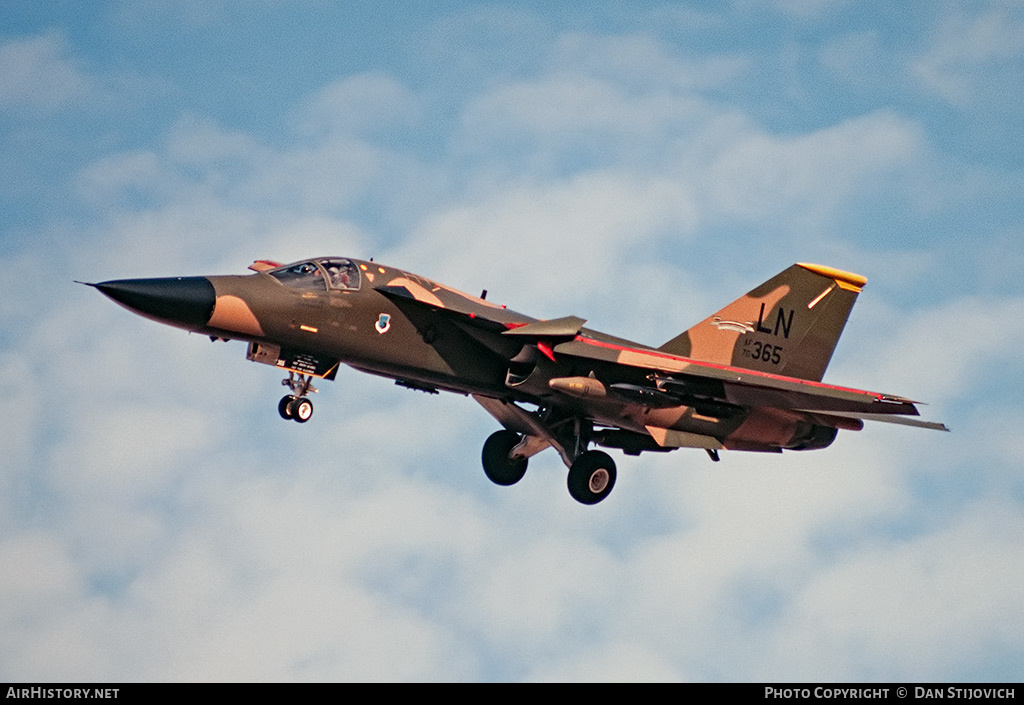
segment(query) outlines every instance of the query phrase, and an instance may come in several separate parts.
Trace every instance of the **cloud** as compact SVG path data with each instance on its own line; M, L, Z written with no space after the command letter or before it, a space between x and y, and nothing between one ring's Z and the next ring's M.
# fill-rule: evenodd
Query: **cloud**
M736 136L710 166L709 194L718 210L730 216L748 220L773 219L783 213L796 215L797 224L806 219L815 222L836 212L837 207L895 171L905 170L921 156L923 139L916 125L895 115L882 112L856 118L795 138L754 133Z
M834 15L850 4L848 0L797 0L792 2L785 0L776 0L768 4L773 5L775 10L781 13L792 16L802 21L821 19L823 15ZM744 0L740 0L739 5L749 4Z
M602 80L635 91L665 93L701 90L718 93L724 90L749 68L749 59L741 55L715 54L708 56L681 56L677 48L648 34L612 35L599 35L576 32L568 32L559 36L554 44L549 61L549 71L553 73L569 72ZM683 17L693 17L687 11L683 10Z
M0 555L8 568L0 586L4 598L0 611L0 621L7 637L0 649L3 659L5 673L43 673L58 662L63 673L76 673L84 678L87 673L106 670L107 664L102 655L92 648L83 631L96 626L102 618L103 607L83 597L79 571L68 551L64 540L51 530L37 531L22 531L0 544Z
M820 52L820 61L830 74L853 86L869 91L882 91L894 83L904 82L905 78L901 61L905 61L905 53L887 49L879 30L866 30L837 37L826 43Z
M95 93L98 87L70 53L70 47L63 33L58 31L53 31L38 36L12 39L0 45L0 65L5 66L0 78L0 105L12 110L44 113L81 104Z
M571 305L602 291L617 290L631 278L628 270L616 264L631 248L668 230L683 234L694 227L694 206L676 184L664 179L639 177L613 172L584 173L567 181L507 188L486 199L441 213L423 223L421 231L402 248L388 256L396 261L431 262L434 276L456 282L474 270L488 277L483 281L502 297L517 296L514 306ZM508 265L497 271L486 265L499 259ZM608 280L609 273L618 271L616 280Z
M409 129L420 121L421 113L418 96L392 77L381 73L368 73L344 77L320 89L300 111L298 129L302 134L342 133L352 135L367 133L374 134L382 130L393 130Z
M642 682L678 682L687 680L664 653L653 652L646 645L628 641L614 642L601 643L590 649L585 648L566 655L554 655L548 663L537 664L536 669L527 674L525 680L532 682L580 682L603 683Z
M5 462L0 468L0 564L18 567L0 576L0 674L10 680L775 680L1015 679L1024 629L1015 592L1020 580L1019 386L1011 355L1022 317L1018 283L1003 272L996 294L960 283L935 293L928 285L962 266L959 223L1001 204L1013 224L1013 192L997 172L918 212L915 190L945 189L962 166L919 114L903 109L846 110L791 123L743 100L740 84L769 52L732 53L669 42L659 27L556 32L557 17L475 9L431 22L435 53L405 57L420 71L341 74L287 107L280 135L260 135L209 108L152 115L153 135L99 144L86 165L71 162L81 216L55 215L28 245L0 263L0 410ZM886 391L920 395L961 422L952 435L879 425L843 434L829 450L773 456L728 452L714 465L700 451L616 458L621 472L614 495L599 507L578 507L565 492L565 469L550 450L533 458L525 480L511 489L492 486L479 469L480 443L497 425L468 398L417 394L347 368L321 389L313 422L302 426L278 420L279 372L244 362L242 343L225 345L146 322L68 280L238 271L254 259L367 253L535 315L590 315L597 327L659 343L811 249L869 263L872 279L835 369L840 383L884 382ZM81 73L57 33L4 45L52 86ZM870 241L860 224L894 208L929 214L929 239ZM808 28L834 7L810 2L800 19ZM3 83L13 104L31 105L30 91ZM726 32L732 20L717 15L697 18ZM914 295L897 298L911 278Z
M665 157L664 144L698 131L717 110L701 93L710 87L720 90L745 68L743 57L726 56L686 60L672 54L664 44L647 36L607 37L568 33L559 39L545 69L527 79L512 80L491 86L471 97L460 112L459 150L482 156L500 151L514 158L513 164L557 173L621 163L657 163Z
M1024 58L1024 17L1015 3L995 2L982 5L982 11L972 15L956 12L945 16L936 29L931 46L910 63L910 72L917 78L924 89L960 108L968 109L980 99L999 100L998 92L1013 75L1018 75Z
M1013 557L1024 535L1017 506L992 498L966 507L945 525L904 542L866 545L821 571L798 595L788 611L778 637L779 656L784 643L790 657L768 664L767 674L786 667L792 678L803 679L826 670L857 680L888 680L898 677L926 680L940 671L953 680L984 678L993 657L1004 650L1018 654L1024 651L1024 616L1014 590L1024 576L1024 570Z
M875 349L870 360L862 360L849 375L862 379L873 377L894 384L898 381L908 394L920 394L938 405L963 396L976 387L992 368L1010 364L1021 331L1024 301L1016 297L971 298L953 299L936 306L912 312L895 308L885 311L873 306L874 329L887 332L884 338L870 345Z

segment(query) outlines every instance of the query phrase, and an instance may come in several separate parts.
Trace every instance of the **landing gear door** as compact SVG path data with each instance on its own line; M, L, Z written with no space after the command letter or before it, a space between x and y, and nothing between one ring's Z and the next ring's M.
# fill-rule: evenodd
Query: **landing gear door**
M283 349L275 344L251 342L248 348L247 359L259 363L271 365L283 370L330 380L334 380L340 361L336 359L319 356L299 351Z

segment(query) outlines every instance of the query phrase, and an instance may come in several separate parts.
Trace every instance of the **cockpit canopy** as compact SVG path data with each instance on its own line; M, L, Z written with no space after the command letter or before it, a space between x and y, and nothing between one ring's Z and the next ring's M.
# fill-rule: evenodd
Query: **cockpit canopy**
M323 291L327 289L342 290L358 289L360 285L360 272L358 266L349 259L339 258L321 258L287 265L265 272L289 288L308 291Z

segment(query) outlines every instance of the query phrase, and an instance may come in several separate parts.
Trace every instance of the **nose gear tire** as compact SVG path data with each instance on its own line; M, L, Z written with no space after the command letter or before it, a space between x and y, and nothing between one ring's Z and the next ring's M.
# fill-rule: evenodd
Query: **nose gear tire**
M279 401L278 410L281 417L286 420L293 420L293 409L294 405L297 400L297 397L290 395L286 395Z

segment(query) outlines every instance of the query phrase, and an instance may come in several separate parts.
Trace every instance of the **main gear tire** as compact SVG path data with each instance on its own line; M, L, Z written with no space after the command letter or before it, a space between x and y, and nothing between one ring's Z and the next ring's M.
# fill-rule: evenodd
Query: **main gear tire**
M572 464L569 470L567 482L569 493L574 499L583 504L590 505L598 503L607 497L613 489L617 473L615 463L609 455L601 451L593 450L582 453Z
M518 433L507 430L500 430L488 437L484 444L482 452L482 463L485 474L494 483L503 486L510 486L521 480L527 470L528 458L510 458L509 453L522 440Z

